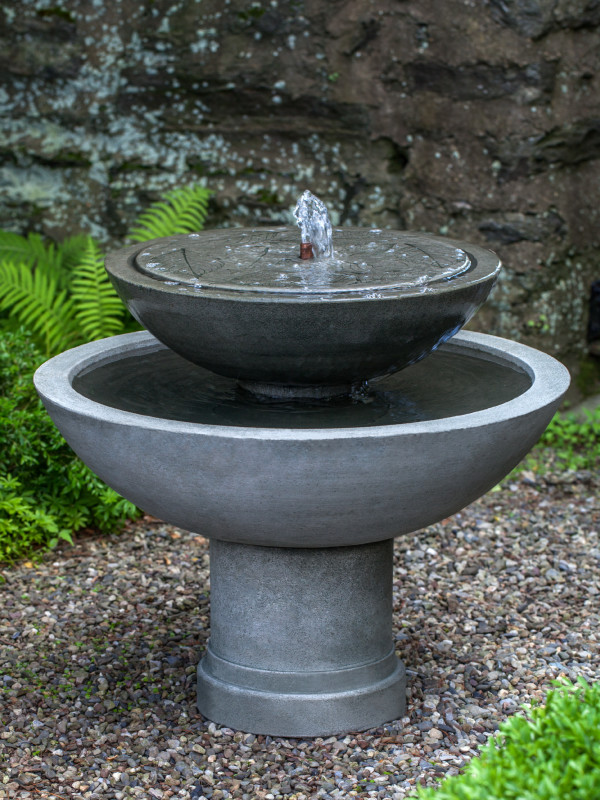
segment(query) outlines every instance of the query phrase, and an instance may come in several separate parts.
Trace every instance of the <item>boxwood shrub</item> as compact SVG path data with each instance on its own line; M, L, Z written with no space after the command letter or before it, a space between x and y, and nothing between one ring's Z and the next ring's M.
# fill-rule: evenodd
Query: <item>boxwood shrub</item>
M465 768L462 774L448 778L438 787L421 788L417 794L418 800L595 800L600 797L600 684L589 685L582 678L577 685L564 681L549 693L545 705L528 709L526 716L516 715L501 725L498 733Z

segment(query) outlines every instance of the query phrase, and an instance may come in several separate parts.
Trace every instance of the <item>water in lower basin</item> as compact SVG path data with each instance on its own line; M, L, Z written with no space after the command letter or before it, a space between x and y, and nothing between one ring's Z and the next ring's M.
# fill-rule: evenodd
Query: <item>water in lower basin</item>
M122 357L80 373L73 381L74 390L101 404L142 415L202 424L250 427L299 429L318 428L347 428L389 425L444 418L474 412L509 401L526 391L532 382L525 372L507 364L457 351L447 346L405 370L370 382L366 390L358 395L322 401L264 401L239 388L235 380L214 374L185 360L170 350L155 348L132 356Z

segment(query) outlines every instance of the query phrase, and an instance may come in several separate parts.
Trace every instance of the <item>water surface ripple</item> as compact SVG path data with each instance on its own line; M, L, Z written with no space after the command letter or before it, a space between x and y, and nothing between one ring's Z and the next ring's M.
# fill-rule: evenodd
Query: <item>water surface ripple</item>
M235 380L217 375L187 361L168 349L158 349L133 356L123 357L80 373L72 383L76 391L101 404L142 415L202 424L249 427L303 429L348 428L398 424L437 419L474 412L509 401L529 388L531 380L527 374L507 364L443 347L424 360L398 373L371 381L365 391L354 396L317 401L284 401L262 400L239 388Z

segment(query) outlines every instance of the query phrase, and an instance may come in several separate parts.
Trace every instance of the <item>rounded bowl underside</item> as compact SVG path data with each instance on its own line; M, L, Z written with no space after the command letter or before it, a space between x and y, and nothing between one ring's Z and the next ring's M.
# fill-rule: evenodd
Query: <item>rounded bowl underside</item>
M377 376L392 373L420 360L462 328L488 296L501 266L496 255L487 250L435 236L402 232L341 228L334 237L345 259L343 247L356 247L350 261L319 260L300 261L288 229L230 229L175 236L129 247L107 256L106 269L117 290L135 318L157 338L185 358L213 372L251 384L290 386L349 386ZM272 257L257 249L257 241L271 237L290 248L289 256ZM238 250L248 247L245 259L233 261L224 248L234 238ZM381 249L368 251L379 235ZM248 245L238 244L244 236L250 237Z
M128 410L127 401L113 397L113 406L90 398L76 388L92 385L95 371L122 366L129 375L133 356L143 359L165 348L145 331L91 343L59 355L40 367L35 377L36 386L51 417L77 454L108 484L149 513L209 537L251 544L290 547L318 547L352 545L390 538L425 526L455 513L497 483L527 453L546 427L569 384L568 372L559 362L526 346L485 335L462 332L442 348L439 356L480 363L479 387L482 391L489 375L502 375L501 383L514 385L514 391L473 402L479 389L466 379L462 411L459 382L450 417L438 409L421 416L362 423L361 411L350 425L306 427L306 421L296 427L291 413L289 427L265 422L271 410L249 424L216 416L219 425ZM406 391L410 391L412 369L423 397L447 389L435 383L436 355L403 373ZM415 373L431 364L431 382ZM402 385L388 390L403 392Z

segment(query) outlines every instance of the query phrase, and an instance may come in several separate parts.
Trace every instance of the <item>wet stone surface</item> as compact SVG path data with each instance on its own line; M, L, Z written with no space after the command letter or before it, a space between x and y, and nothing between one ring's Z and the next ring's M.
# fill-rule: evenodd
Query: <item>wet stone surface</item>
M167 238L142 249L135 259L136 270L157 280L187 288L228 291L292 292L298 295L393 289L413 292L441 282L449 281L475 269L477 262L454 243L415 233L362 228L334 229L332 256L301 260L299 231L289 228L275 229L247 229L197 233ZM462 280L481 279L486 272L480 269ZM486 264L487 271L493 271L496 264Z
M406 797L417 783L430 783L459 769L505 718L518 711L520 704L541 698L559 675L599 679L600 507L598 479L587 473L551 473L545 480L525 472L454 517L396 541L394 633L398 655L405 661L409 679L408 717L367 732L313 740L287 740L236 732L205 721L195 710L195 669L209 634L210 612L208 543L200 533L187 533L146 517L117 537L81 536L74 547L63 547L37 565L30 562L2 570L0 636L0 798L169 798L221 800L225 798L337 798L357 796L396 800Z

